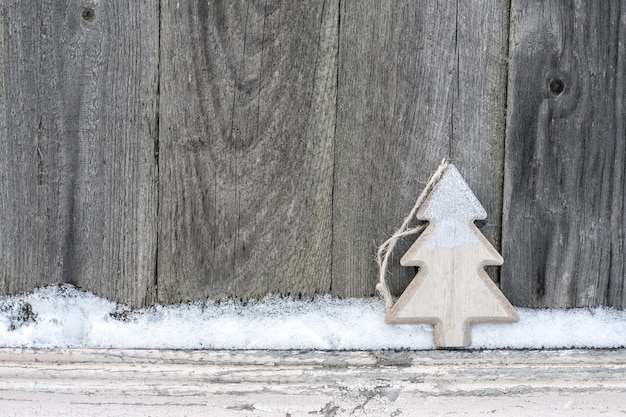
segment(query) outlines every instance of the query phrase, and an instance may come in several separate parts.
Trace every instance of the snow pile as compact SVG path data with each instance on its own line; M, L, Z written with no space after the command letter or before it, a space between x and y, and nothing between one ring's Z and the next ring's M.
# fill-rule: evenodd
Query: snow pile
M219 303L207 302L165 307L161 306L135 311L68 286L52 286L18 297L0 297L0 347L97 347L130 348L231 349L432 349L432 325L385 325L384 320L384 303L378 299L360 299L338 300L326 296L307 301L275 297L247 303L225 302ZM519 308L520 322L513 324L477 324L472 327L472 348L611 348L626 347L626 311L603 308L563 310L533 310Z

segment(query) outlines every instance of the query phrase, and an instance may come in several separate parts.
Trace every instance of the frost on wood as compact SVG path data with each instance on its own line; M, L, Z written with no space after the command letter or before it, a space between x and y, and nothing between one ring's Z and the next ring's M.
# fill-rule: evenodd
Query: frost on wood
M402 258L400 263L404 266L419 266L420 271L386 316L386 322L393 324L434 324L435 345L439 347L461 347L470 345L470 325L478 322L502 323L519 321L518 314L483 269L485 265L501 265L504 261L497 251L486 239L474 224L475 220L486 218L486 212L454 165L450 164L417 213L417 218L431 222L425 230Z

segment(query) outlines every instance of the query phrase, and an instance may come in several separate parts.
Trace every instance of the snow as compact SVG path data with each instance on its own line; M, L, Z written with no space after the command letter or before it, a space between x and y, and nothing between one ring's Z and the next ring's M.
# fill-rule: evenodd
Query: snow
M487 217L487 213L458 170L453 164L450 164L440 178L425 203L425 209L420 210L423 214L424 220L440 220L442 217L447 218L453 218L468 222L473 219L483 219Z
M437 183L417 215L419 219L432 221L436 224L426 242L426 248L450 248L460 246L465 244L478 242L478 238L469 226L475 219L486 219L487 213L455 166L450 164Z
M134 311L126 307L65 285L44 288L24 295L0 297L0 347L37 347L41 348L68 347L205 349L314 349L337 350L408 349L433 349L431 325L385 325L384 320L384 303L378 299L332 299L329 295L306 301L289 298L269 297L259 301L244 303L230 301L218 303L208 301L174 306L160 306ZM472 348L506 348L523 349L546 348L626 348L626 312L607 308L560 310L535 310L519 308L520 322L512 324L477 324L472 327Z

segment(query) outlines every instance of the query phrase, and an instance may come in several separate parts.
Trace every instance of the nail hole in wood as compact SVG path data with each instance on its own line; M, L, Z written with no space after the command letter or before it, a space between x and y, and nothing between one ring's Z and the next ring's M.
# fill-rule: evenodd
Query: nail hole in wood
M89 7L85 7L82 12L82 18L86 21L92 22L95 18L95 12L93 8Z
M551 92L555 95L559 95L562 94L565 88L565 84L562 80L557 78L550 81L549 88Z

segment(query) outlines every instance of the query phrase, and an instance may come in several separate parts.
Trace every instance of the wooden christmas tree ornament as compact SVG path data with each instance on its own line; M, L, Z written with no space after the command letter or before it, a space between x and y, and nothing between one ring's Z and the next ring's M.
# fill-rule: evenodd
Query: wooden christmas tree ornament
M477 228L473 221L487 218L486 212L454 165L449 164L416 214L417 218L430 222L424 231L401 259L401 266L419 266L419 272L387 314L385 320L388 324L434 324L434 339L436 347L463 347L470 345L470 326L474 323L485 322L500 323L515 322L519 320L516 311L483 269L487 265L502 265L503 259Z

